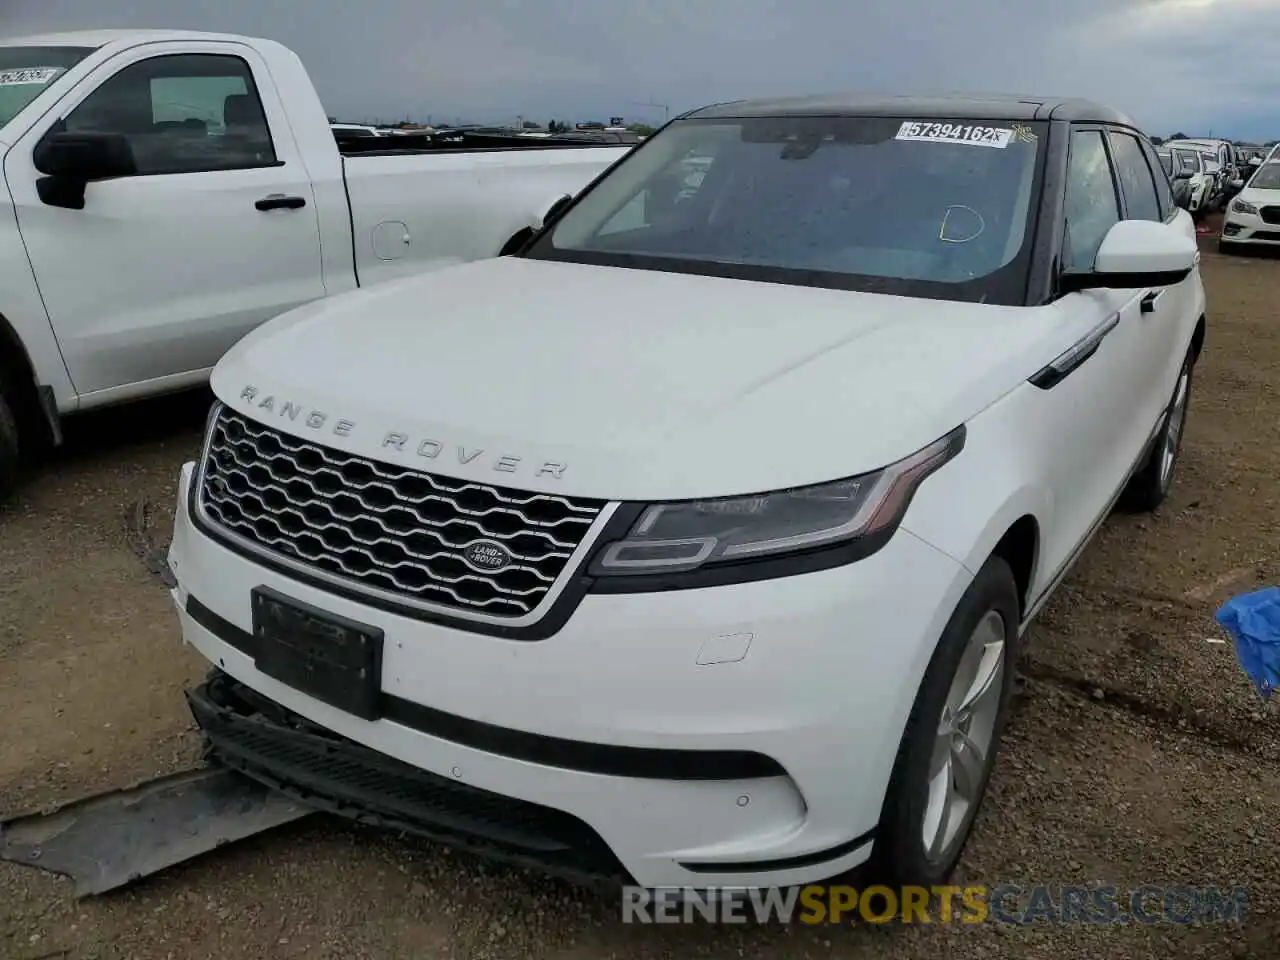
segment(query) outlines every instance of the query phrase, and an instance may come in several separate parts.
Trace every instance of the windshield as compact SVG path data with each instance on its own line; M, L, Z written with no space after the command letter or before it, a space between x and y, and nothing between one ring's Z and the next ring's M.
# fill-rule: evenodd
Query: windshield
M899 118L795 117L676 121L646 142L578 200L525 254L530 257L957 300L1020 304L1025 296L1029 222L1035 203L1044 126L947 118L929 122Z
M1158 152L1158 156L1161 164L1165 172L1168 176L1173 176L1174 173L1171 154L1164 152Z
M22 109L59 76L92 52L92 48L68 47L13 46L7 47L0 46L0 128L4 127Z
M1249 188L1266 189L1280 189L1280 163L1269 163L1260 167L1248 183Z

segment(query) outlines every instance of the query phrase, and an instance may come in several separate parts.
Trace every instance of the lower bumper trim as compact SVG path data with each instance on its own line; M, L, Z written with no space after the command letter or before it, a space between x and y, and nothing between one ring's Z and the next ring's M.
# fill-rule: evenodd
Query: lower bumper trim
M215 669L206 683L186 692L189 706L206 739L206 759L245 775L310 806L352 820L415 835L588 886L612 889L633 881L596 831L572 815L533 803L496 794L419 769L320 728Z
M874 830L832 847L811 853L769 860L722 862L681 862L679 866L693 873L759 873L802 868L838 860L874 841Z

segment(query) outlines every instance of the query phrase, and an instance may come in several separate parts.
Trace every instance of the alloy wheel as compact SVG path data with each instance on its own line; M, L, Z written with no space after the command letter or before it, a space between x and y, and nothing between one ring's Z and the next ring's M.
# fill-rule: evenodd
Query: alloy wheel
M944 862L962 839L978 804L992 760L995 727L1000 712L1005 665L1006 625L1003 617L997 610L988 610L972 631L958 665L938 723L934 747L927 777L927 794L921 839L928 861Z
M1188 403L1190 372L1185 366L1179 377L1173 404L1169 413L1163 439L1160 466L1160 490L1167 490L1171 483L1178 454L1180 441L1186 420Z

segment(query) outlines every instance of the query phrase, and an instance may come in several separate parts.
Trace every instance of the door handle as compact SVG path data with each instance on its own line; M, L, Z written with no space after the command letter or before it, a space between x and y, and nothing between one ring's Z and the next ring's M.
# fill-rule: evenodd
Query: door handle
M1163 289L1158 291L1150 291L1143 296L1140 303L1140 313L1147 314L1154 312L1157 300L1165 293Z
M258 211L268 211L278 209L298 209L305 206L307 200L300 196L289 196L282 194L271 194L256 201L255 206Z

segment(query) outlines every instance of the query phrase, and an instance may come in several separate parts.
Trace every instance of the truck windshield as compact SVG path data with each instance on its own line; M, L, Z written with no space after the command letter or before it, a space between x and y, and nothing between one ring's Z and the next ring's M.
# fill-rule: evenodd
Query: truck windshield
M947 118L925 120L879 117L785 117L676 121L648 140L584 195L524 254L528 257L945 299L1022 304L1031 245L1028 227L1037 207L1045 124Z
M7 124L50 83L89 54L94 48L72 47L18 46L0 46L0 129Z

